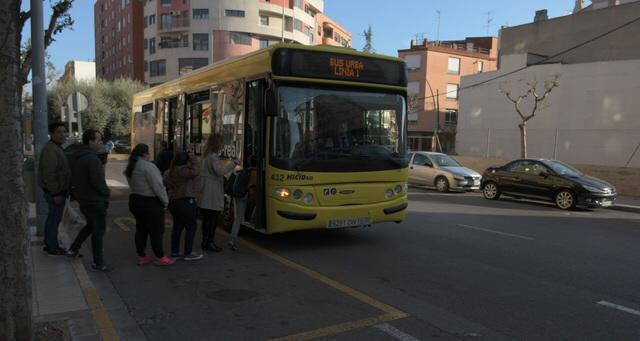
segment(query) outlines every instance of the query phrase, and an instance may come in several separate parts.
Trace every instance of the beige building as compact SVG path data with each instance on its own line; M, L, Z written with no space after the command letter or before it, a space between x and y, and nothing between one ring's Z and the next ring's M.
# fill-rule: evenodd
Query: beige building
M640 115L637 109L640 90L640 44L636 43L640 34L640 1L606 1L602 0L584 8L577 1L575 14L547 20L545 12L540 12L533 23L502 29L500 39L499 71L463 77L456 149L460 155L514 158L519 157L519 119L512 104L499 90L512 91L515 96L527 92L527 83L537 81L541 83L557 74L560 78L560 86L552 92L547 101L548 106L537 112L536 117L527 124L529 156L558 159L577 164L586 164L640 167ZM523 108L531 109L532 101L523 101Z
M96 66L95 62L85 61L74 61L66 62L64 74L60 77L59 81L63 82L72 80L88 82L93 82L96 78Z
M479 38L469 38L459 41L446 41L436 42L424 40L417 42L412 41L409 49L399 50L399 57L405 59L408 69L408 91L409 95L408 136L409 148L413 150L435 150L448 152L454 149L455 138L458 115L458 90L461 77L495 70L497 54L497 38L491 37L481 37Z
M248 53L281 41L294 42L307 45L312 44L351 45L351 34L346 30L323 14L324 0L192 0L188 1L176 0L147 0L144 6L144 81L152 86L178 77L183 74L208 64L230 57Z

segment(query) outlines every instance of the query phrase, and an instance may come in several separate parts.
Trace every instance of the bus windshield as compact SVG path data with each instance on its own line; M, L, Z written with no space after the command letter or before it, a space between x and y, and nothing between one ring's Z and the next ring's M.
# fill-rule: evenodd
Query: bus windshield
M406 167L404 139L405 129L405 100L402 95L390 93L329 90L313 88L282 87L278 89L279 103L278 115L274 118L272 126L271 161L274 166L288 170L338 172L387 170Z

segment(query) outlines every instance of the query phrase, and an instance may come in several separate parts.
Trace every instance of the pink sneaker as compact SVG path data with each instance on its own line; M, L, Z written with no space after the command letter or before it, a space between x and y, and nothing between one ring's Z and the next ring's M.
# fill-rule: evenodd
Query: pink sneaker
M143 256L145 257L138 257L137 264L137 265L142 266L151 262L152 260L152 258L148 256Z
M173 259L166 256L163 257L155 261L154 263L159 266L166 266L175 264L176 261Z

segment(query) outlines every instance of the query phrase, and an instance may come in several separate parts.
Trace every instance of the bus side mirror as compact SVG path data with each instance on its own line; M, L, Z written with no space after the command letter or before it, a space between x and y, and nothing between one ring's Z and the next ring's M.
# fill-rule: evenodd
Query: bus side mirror
M277 116L277 100L275 92L273 88L269 88L265 91L264 106L264 110L265 116Z

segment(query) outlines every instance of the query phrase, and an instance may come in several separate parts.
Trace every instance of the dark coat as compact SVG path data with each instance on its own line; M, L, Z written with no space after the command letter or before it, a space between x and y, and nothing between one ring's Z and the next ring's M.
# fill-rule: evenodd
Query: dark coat
M102 162L95 152L87 145L76 145L69 151L71 171L71 192L73 199L82 202L109 202L110 190L106 184L104 168Z

